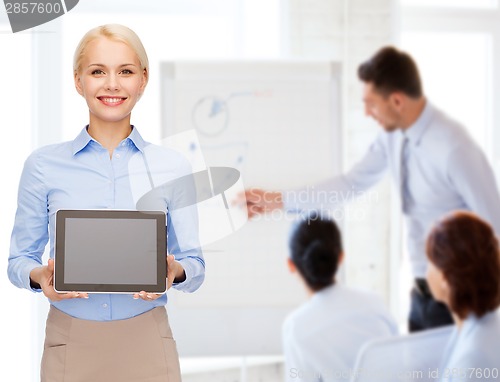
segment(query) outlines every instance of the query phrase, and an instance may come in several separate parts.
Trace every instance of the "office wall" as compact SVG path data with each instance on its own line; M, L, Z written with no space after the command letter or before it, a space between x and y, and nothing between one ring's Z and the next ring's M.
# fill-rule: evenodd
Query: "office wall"
M314 0L308 1L290 0L284 2L283 16L284 44L285 54L294 57L331 59L340 61L344 69L342 100L343 100L343 119L342 124L344 140L344 169L347 169L361 157L380 128L374 121L364 116L361 84L357 77L357 66L382 46L396 43L398 27L396 20L399 13L397 0ZM402 244L399 240L399 208L396 195L387 179L374 189L368 198L349 204L346 209L351 211L350 216L363 217L345 221L346 273L346 281L351 284L369 288L382 294L390 305L394 313L399 313L401 318L406 316L398 295L389 293L400 283L397 277Z

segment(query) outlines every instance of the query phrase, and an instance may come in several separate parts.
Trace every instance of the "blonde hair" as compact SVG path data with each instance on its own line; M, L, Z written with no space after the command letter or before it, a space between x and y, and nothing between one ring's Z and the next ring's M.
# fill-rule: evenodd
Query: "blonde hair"
M146 71L146 81L149 76L149 61L144 47L140 39L134 31L127 27L119 24L108 24L96 27L88 31L81 39L74 53L73 66L74 73L79 73L81 69L81 62L85 54L86 46L92 41L100 37L105 37L114 41L122 42L128 45L136 54L140 62L141 68Z

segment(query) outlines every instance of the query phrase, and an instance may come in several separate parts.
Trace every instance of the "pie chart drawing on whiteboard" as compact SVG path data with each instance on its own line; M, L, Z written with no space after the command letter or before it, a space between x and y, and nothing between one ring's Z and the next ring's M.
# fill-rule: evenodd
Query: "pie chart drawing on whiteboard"
M194 105L192 113L192 120L195 127L198 132L203 135L213 137L220 135L228 126L229 118L229 113L227 101L219 97L213 96L206 96L202 98Z
M207 137L215 137L220 135L228 128L230 118L229 101L237 97L267 97L271 96L272 92L265 90L260 90L258 91L246 91L234 92L225 98L219 96L209 95L200 98L194 105L192 111L192 121L195 128L199 133Z

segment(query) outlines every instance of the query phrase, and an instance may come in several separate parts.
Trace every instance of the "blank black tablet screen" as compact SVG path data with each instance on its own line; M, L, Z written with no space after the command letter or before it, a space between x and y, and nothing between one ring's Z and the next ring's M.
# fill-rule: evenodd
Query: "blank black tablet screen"
M157 252L156 221L149 219L84 219L66 218L65 254L65 283L116 284L155 284L157 276L156 263Z

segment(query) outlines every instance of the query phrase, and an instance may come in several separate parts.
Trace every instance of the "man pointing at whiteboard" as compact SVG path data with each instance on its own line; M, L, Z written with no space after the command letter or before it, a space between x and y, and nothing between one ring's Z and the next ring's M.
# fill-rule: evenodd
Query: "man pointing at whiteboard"
M493 225L496 233L500 233L500 198L492 169L480 147L475 143L464 128L430 103L424 96L417 66L409 55L392 47L384 47L358 68L358 76L364 85L363 98L366 114L376 120L383 129L368 149L363 158L346 173L327 180L317 185L299 190L278 192L259 189L250 189L245 192L249 217L279 209L305 211L314 209L335 208L339 205L325 205L325 198L316 198L314 194L334 193L338 195L350 195L362 193L374 185L388 172L399 191L402 209L408 233L408 249L414 282L411 297L409 328L412 332L453 323L446 307L433 299L425 278L427 267L425 244L427 232L433 223L444 214L454 210L472 210ZM304 202L305 193L309 202Z

